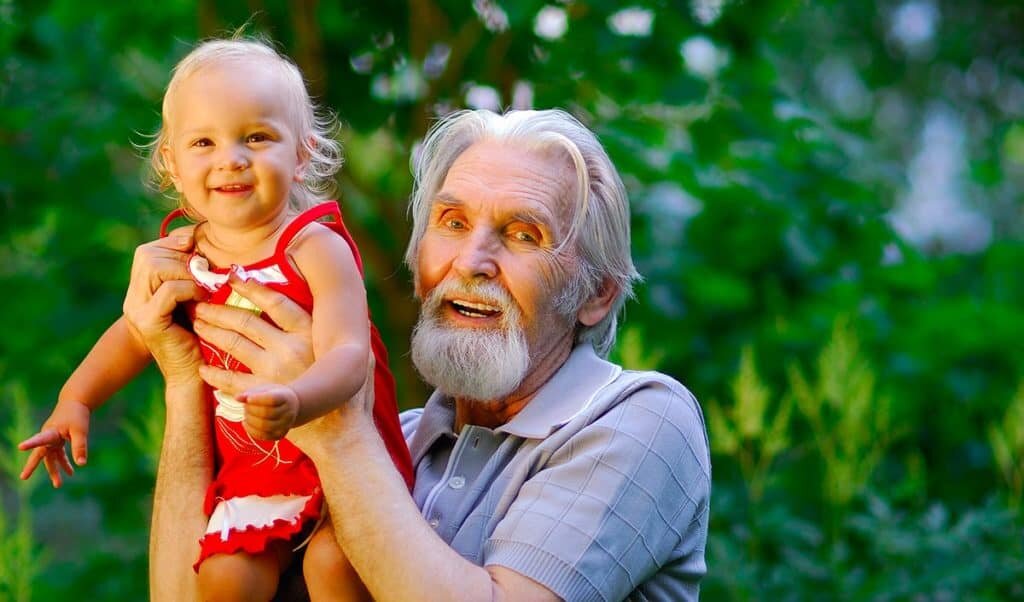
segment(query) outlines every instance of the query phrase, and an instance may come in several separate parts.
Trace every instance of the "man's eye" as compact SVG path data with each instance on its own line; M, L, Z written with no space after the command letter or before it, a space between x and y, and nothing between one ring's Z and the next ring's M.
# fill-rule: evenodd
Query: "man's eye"
M448 229L453 230L461 230L465 229L465 224L462 220L455 218L449 218L444 222Z
M539 242L536 236L529 232L524 230L517 230L511 233L513 239L519 242L523 242L534 243Z

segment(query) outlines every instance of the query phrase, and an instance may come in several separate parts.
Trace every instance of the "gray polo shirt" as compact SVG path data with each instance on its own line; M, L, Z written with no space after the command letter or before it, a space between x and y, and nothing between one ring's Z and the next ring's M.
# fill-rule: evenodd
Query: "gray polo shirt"
M677 381L660 373L627 371L598 357L590 345L578 346L560 369L511 421L495 429L468 425L455 435L453 401L435 392L423 408L404 412L400 418L417 473L413 496L425 518L442 539L465 558L481 566L501 565L539 582L566 600L697 600L700 579L706 572L704 552L707 535L710 487L710 460L703 416L695 397Z

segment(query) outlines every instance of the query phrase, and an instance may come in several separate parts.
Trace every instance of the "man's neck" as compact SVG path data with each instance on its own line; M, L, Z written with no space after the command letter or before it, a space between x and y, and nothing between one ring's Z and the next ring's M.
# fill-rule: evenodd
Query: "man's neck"
M567 340L560 341L540 357L516 390L507 396L496 400L483 401L460 398L455 399L455 417L454 432L458 434L465 425L475 425L493 429L510 421L535 397L537 393L561 367L569 357L573 347L571 335Z

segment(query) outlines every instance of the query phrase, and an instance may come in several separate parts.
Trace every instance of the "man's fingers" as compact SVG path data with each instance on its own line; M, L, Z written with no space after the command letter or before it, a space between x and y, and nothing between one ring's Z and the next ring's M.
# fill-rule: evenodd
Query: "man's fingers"
M158 289L162 282L190 278L187 268L187 260L193 245L193 226L176 229L170 236L146 243L136 248L132 264L131 285L136 287L136 292L147 293L138 287L149 286L148 294Z
M292 332L305 333L309 331L311 320L310 314L286 296L280 293L251 280L243 281L236 276L230 275L230 283L232 288L255 304L264 312L285 332Z
M199 300L206 295L199 286L190 280L171 280L163 283L151 297L142 302L134 298L126 297L123 308L125 315L133 329L145 340L149 337L161 334L170 326L172 319L172 313L179 303L192 300Z
M163 282L153 295L154 309L163 314L169 315L178 304L187 301L199 301L206 297L205 291L192 280L177 279Z
M48 446L55 446L59 444L63 444L63 440L59 433L53 429L45 429L18 444L18 449L22 451Z
M248 311L224 306L203 305L201 310L197 311L197 319L193 325L196 334L213 345L250 367L254 359L258 358L263 349L260 343L249 338L260 339L259 333L265 329L271 330L275 328ZM256 326L255 322L263 323ZM211 317L217 322L211 321Z
M70 435L72 455L76 464L80 466L85 465L87 461L88 433L88 428L72 428L69 433Z
M264 383L261 379L251 374L225 370L204 365L201 365L199 371L200 375L203 380L212 387L220 390L231 395L236 395L246 390Z

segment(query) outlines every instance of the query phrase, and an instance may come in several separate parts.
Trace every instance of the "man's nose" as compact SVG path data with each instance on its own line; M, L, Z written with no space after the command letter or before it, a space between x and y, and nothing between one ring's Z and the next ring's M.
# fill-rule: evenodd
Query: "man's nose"
M497 258L501 243L493 235L480 228L461 240L458 250L458 254L453 263L454 270L467 280L482 278L488 279L493 278L499 273Z

